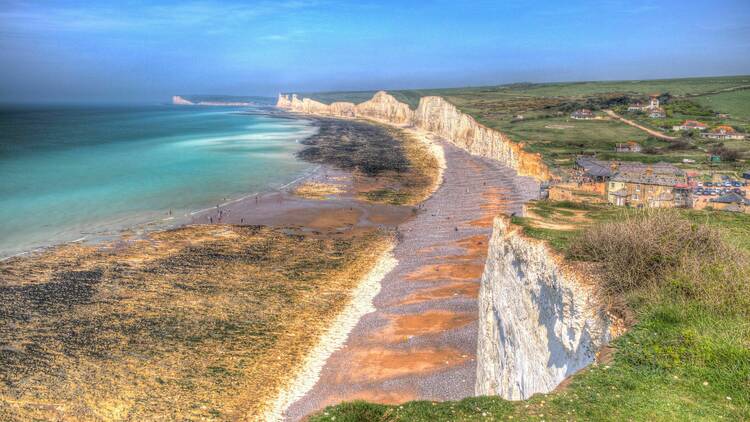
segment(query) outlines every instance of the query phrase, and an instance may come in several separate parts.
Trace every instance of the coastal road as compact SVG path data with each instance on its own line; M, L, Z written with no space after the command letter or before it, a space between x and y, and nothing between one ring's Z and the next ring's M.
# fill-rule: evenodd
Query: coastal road
M474 395L477 333L477 297L494 216L500 213L519 213L523 203L538 194L538 184L530 178L516 176L514 171L496 162L471 155L451 144L443 142L446 161L443 183L425 203L416 217L399 226L400 240L393 253L399 264L382 281L382 289L374 301L376 311L364 316L350 334L344 346L328 359L315 386L302 398L290 406L286 413L287 420L296 421L328 405L358 399L382 403L398 403L411 400L452 400Z
M626 124L634 127L646 132L651 135L657 138L669 141L672 141L678 138L666 135L661 132L651 129L627 119L622 117L611 110L604 110L609 116Z

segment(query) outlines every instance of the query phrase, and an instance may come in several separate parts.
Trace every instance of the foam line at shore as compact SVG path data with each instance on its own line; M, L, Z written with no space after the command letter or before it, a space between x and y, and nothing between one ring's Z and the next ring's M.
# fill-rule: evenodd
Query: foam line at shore
M0 262L2 262L13 258L30 254L42 251L50 248L55 245L51 245L49 246L36 248L31 250L22 252L9 256L0 258ZM69 244L82 242L88 238L88 236L83 236L83 237L67 242L62 243L64 244Z
M282 421L285 417L285 412L288 407L307 393L316 383L325 364L330 356L344 345L351 331L359 321L361 317L376 310L373 304L373 299L380 293L382 279L395 268L398 262L393 255L393 244L380 257L375 265L354 290L350 302L346 307L335 319L306 358L299 372L278 395L260 420L267 421Z

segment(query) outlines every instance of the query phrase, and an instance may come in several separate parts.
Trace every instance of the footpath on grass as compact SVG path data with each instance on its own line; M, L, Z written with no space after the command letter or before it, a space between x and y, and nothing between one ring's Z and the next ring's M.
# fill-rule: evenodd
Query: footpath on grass
M646 127L630 120L624 118L611 110L604 110L606 114L613 118L633 127L637 128L657 138L669 141L672 141L678 139L675 137L669 136L663 133Z

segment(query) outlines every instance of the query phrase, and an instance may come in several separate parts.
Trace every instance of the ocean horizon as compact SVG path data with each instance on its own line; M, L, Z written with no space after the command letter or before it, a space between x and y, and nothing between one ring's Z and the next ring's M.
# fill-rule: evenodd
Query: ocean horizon
M273 117L251 107L217 107L154 105L26 104L13 105L4 104L0 106L0 203L0 257L6 257L38 248L71 241L116 236L121 230L147 224L166 227L187 220L191 212L249 194L277 189L309 170L311 165L296 158L296 153L302 146L297 142L315 133L316 129L308 120Z

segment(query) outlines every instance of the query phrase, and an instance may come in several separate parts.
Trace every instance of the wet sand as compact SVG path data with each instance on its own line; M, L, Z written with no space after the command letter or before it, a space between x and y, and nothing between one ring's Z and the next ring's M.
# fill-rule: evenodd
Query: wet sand
M361 230L376 229L393 230L399 225L414 215L414 207L367 202L357 198L358 194L353 174L324 164L310 175L278 191L251 196L238 201L195 214L191 219L190 224L218 224L259 225L288 228L311 234L329 234L350 235ZM336 186L341 192L322 199L309 199L292 194L296 185L311 182Z
M399 225L399 242L392 253L399 264L381 281L382 289L374 301L376 311L364 316L350 334L344 346L328 359L315 386L303 397L288 408L286 414L287 420L298 420L328 405L358 399L382 403L397 403L412 400L452 400L474 395L477 324L477 294L494 216L499 213L520 213L523 202L537 196L539 186L533 180L516 176L514 171L495 162L471 155L447 143L442 143L447 165L442 186L419 208L418 215Z

